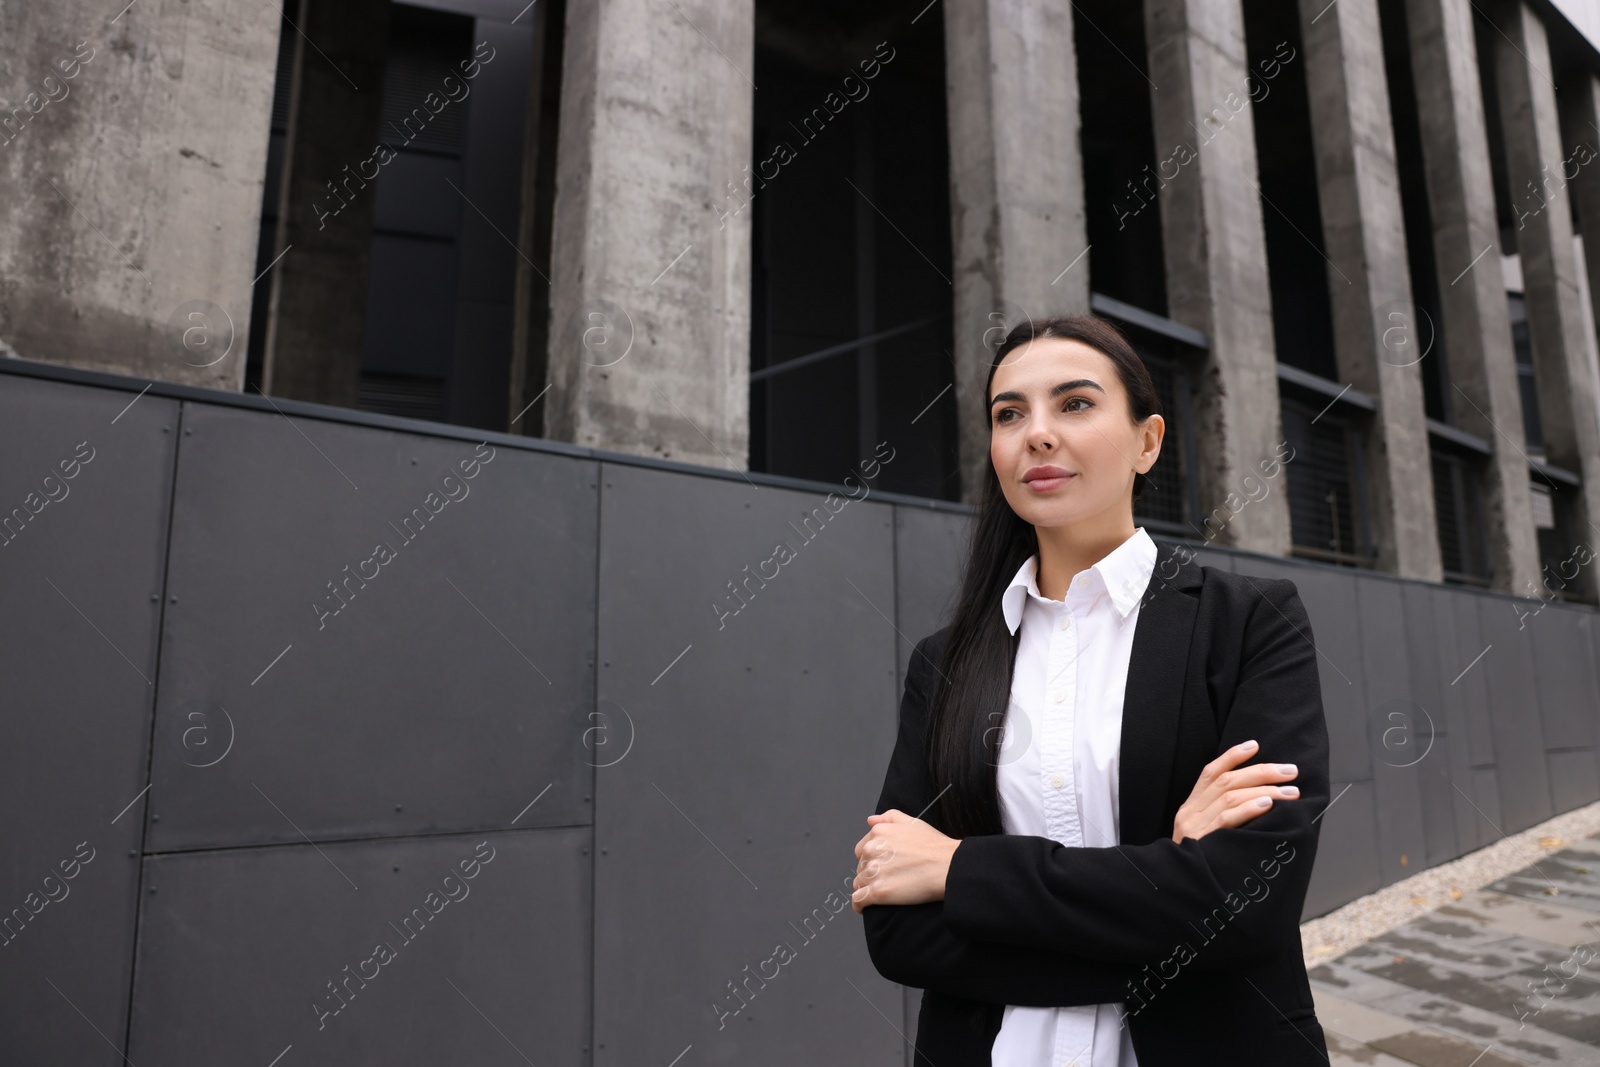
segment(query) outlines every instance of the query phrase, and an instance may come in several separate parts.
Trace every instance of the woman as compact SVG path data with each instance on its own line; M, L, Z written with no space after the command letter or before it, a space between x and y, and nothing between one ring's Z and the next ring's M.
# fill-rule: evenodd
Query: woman
M1197 566L1184 548L1160 549L1132 520L1132 506L1160 452L1165 422L1144 364L1113 325L1090 315L1026 323L1009 332L989 371L990 472L951 623L918 643L908 670L897 741L877 810L859 844L853 908L863 916L870 954L883 976L922 991L916 1063L952 1067L1168 1067L1327 1064L1328 1058L1301 956L1298 927L1328 790L1328 741L1310 625L1294 584Z

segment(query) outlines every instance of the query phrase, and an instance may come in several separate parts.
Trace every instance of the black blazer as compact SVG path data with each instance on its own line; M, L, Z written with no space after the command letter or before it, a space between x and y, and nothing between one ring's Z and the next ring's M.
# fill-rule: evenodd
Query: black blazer
M881 975L923 992L916 1041L917 1067L984 1067L1007 1005L1066 1006L1123 1001L1140 1067L1295 1067L1329 1062L1303 962L1298 929L1316 849L1320 815L1329 804L1329 747L1311 627L1293 581L1243 576L1194 563L1191 549L1163 546L1136 622L1121 727L1118 846L1110 848L1066 847L1046 837L1002 834L967 837L953 853L944 901L915 905L871 905L862 914L870 956ZM1261 746L1251 761L1297 763L1299 798L1282 800L1242 827L1214 830L1202 839L1171 840L1175 816L1205 765L1229 746L1254 738ZM925 727L933 685L940 684L947 627L919 641L908 668L898 736L876 811L896 808L943 830L925 763Z

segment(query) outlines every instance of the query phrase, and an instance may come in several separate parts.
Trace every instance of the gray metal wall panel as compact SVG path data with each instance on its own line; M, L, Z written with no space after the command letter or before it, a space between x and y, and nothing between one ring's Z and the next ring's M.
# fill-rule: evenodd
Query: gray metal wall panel
M1441 654L1441 676L1448 675L1446 701L1459 737L1451 742L1453 789L1458 840L1464 853L1492 843L1501 837L1474 805L1484 807L1478 790L1494 783L1495 748L1487 679L1493 651L1480 623L1480 603L1494 598L1466 590L1442 590L1436 620L1441 632L1449 633L1454 647L1446 647ZM1494 810L1498 812L1498 790L1493 790L1481 796L1493 796Z
M1294 582L1307 612L1318 657L1318 668L1330 745L1330 780L1337 786L1347 782L1371 779L1371 757L1360 673L1361 660L1360 621L1354 577L1344 569L1318 567L1241 554L1236 565L1238 574L1268 578L1286 578Z
M1194 553L1194 561L1202 567L1209 566L1225 571L1234 572L1236 556L1232 554L1207 548L1195 549L1191 543L1190 548ZM1158 543L1167 543L1169 539L1157 538Z
M1600 681L1600 620L1592 620L1588 632L1591 642L1591 661L1594 665L1598 684ZM1594 702L1596 710L1593 714L1600 714L1600 685L1597 685Z
M1466 732L1471 764L1473 768L1493 766L1496 757L1489 696L1488 674L1492 664L1489 655L1492 650L1481 621L1481 605L1495 599L1482 594L1462 591L1453 594L1448 607L1449 623L1454 631L1456 657L1452 664L1448 659L1441 661L1445 672L1450 674L1450 689L1459 701Z
M973 521L971 516L940 510L901 505L894 507L896 622L898 628L896 694L903 693L906 674L915 642L945 625L959 590L959 579L967 537ZM904 987L901 1028L905 1037L905 1064L913 1063L913 1043L921 1002L921 990ZM897 724L899 700L897 695L892 714Z
M1505 598L1487 596L1479 598L1479 617L1482 635L1491 648L1479 666L1483 668L1494 739L1503 820L1498 829L1511 835L1553 815L1532 648L1531 629L1519 629L1519 619Z
M1483 714L1481 676L1472 671L1463 674L1460 649L1477 638L1476 605L1472 594L1447 587L1436 587L1430 591L1431 614L1418 617L1416 625L1435 650L1437 699L1430 708L1437 736L1429 759L1443 760L1446 770L1443 777L1448 782L1455 847L1448 859L1479 847L1476 829L1481 820L1472 812L1468 800L1471 790L1473 758L1468 706L1469 697L1475 704L1479 715Z
M147 858L139 948L129 1058L135 1064L271 1063L313 1065L396 1063L536 1063L544 1067L584 1065L589 1038L590 828L559 828L171 854Z
M1561 813L1591 803L1600 798L1600 771L1594 749L1584 748L1552 752L1548 754L1551 788L1555 811Z
M15 826L1 868L14 906L85 839L95 850L64 899L44 908L0 958L0 1059L19 1063L122 1062L83 1016L118 1040L126 1024L135 907L147 908L141 930L131 1060L174 1063L231 1057L253 1042L271 1046L280 1012L296 1055L359 1060L376 1042L443 1057L513 1055L475 1007L509 1033L542 1004L517 1043L537 1063L668 1061L693 1044L713 1058L789 1063L897 1057L914 1028L920 997L877 976L848 907L848 884L893 741L910 644L944 622L969 516L506 447L321 629L309 602L473 451L472 444L297 415L0 374L0 507L14 506L87 439L97 449L68 494L40 511L0 550L0 593L35 608L0 622L0 664L20 708L0 768L15 807L41 813ZM1595 612L1215 548L1200 563L1297 583L1312 619L1332 743L1335 800L1323 823L1305 918L1599 796ZM369 880L405 880L457 843L506 842L471 899L465 946L425 938L396 961L437 954L398 983L381 978L321 1031L299 981L323 982L365 957L325 953L347 936L366 938ZM1392 697L1420 704L1432 721L1433 747L1418 764L1396 767L1378 732ZM136 896L146 759L153 767L151 849L270 845L147 856L143 870L154 895ZM460 1001L447 1025L407 1030L422 992ZM793 556L765 579L753 573L784 539ZM780 940L793 946L776 978L758 978ZM440 981L456 965L483 986ZM485 896L494 869L517 876Z
M0 807L7 812L0 880L0 1062L15 1066L121 1063L138 893L138 865L128 854L140 846L153 697L177 406L174 400L7 375L0 379L0 520L10 519L0 544L0 677L5 678L5 743L0 745Z
M1426 842L1426 867L1453 859L1461 853L1455 826L1455 792L1451 785L1453 769L1449 720L1443 692L1449 680L1443 676L1440 664L1441 637L1434 628L1441 588L1420 583L1404 583L1404 623L1410 660L1411 706L1396 708L1401 718L1376 723L1382 731L1402 727L1374 746L1379 758L1398 768L1408 768L1416 776L1422 802L1422 817Z
M598 773L595 972L597 1067L670 1061L692 1043L696 1061L805 1065L825 1062L884 1063L899 1059L904 1045L896 1029L902 993L876 973L848 897L856 863L853 851L880 791L894 741L895 657L892 509L868 499L830 506L822 495L769 487L755 494L741 483L607 464L602 469L599 704L627 710L636 734L628 756ZM727 585L746 581L747 599L737 601ZM820 513L804 531L802 515Z
M1471 792L1471 807L1474 829L1478 837L1485 845L1495 843L1513 831L1506 830L1506 823L1501 804L1501 772L1495 767L1473 768L1471 787L1463 787Z
M1593 612L1587 609L1549 603L1524 620L1534 659L1537 692L1545 743L1550 749L1594 747L1596 743L1597 686L1592 658L1592 638L1589 631Z
M1422 856L1410 856L1408 864L1404 868L1408 875L1419 873L1422 869L1455 859L1467 851L1461 845L1457 830L1456 804L1458 796L1453 784L1452 771L1445 750L1446 738L1436 740L1435 751L1411 769L1417 776L1423 809L1426 850Z
M1319 824L1317 856L1302 915L1303 921L1322 915L1359 897L1377 890L1382 886L1375 834L1376 815L1373 785L1369 780L1334 784L1331 802Z
M957 594L972 517L947 511L895 505L895 534L896 622L902 638L898 645L897 666L902 684L915 642L946 624Z
M591 769L583 746L593 682L596 463L332 422L188 404L179 458L151 801L154 850L504 827L549 786L518 827L588 822Z
M1413 687L1405 622L1404 585L1383 579L1360 576L1356 581L1362 653L1355 684L1362 694L1375 793L1380 867L1384 884L1392 884L1422 868L1427 852L1421 783L1410 744L1396 739L1416 734L1416 697Z

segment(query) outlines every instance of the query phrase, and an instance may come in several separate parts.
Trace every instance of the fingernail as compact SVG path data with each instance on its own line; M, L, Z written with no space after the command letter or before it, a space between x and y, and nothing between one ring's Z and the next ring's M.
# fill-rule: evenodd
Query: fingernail
M1296 765L1291 763L1292 764L1282 764L1278 765L1278 772L1284 774L1293 774L1297 773L1297 769Z
M1256 805L1257 807L1264 808L1270 806L1271 802L1271 798L1265 797L1257 798Z
M1252 751L1256 746L1257 742L1253 740L1249 740L1237 746L1239 751Z
M1280 787L1280 793L1283 795L1292 797L1300 795L1297 787L1290 785L1286 786Z

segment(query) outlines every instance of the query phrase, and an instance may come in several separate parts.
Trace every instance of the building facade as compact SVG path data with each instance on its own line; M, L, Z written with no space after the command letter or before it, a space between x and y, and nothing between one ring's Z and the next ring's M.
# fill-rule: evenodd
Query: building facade
M1157 380L1170 432L1137 518L1162 535L1524 595L1596 601L1592 538L1600 512L1600 405L1593 286L1600 284L1600 21L1582 4L1525 0L1146 0L1142 5L1032 0L826 0L469 0L297 2L244 13L215 0L110 11L72 0L0 11L9 81L0 92L0 266L0 340L7 355L165 380L404 415L709 466L838 481L881 441L898 449L886 490L971 502L988 458L981 392L994 342L1022 318L1095 311L1125 328Z

